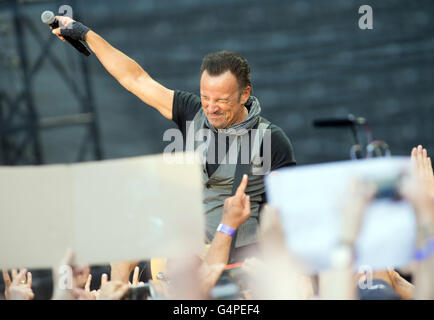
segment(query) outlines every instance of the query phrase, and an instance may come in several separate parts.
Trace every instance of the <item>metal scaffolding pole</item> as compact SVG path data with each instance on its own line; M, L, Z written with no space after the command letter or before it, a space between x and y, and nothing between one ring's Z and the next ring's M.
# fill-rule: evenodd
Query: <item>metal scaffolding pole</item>
M34 22L25 15L21 9L27 2L16 0L3 1L2 4L9 4L10 11L13 16L14 35L16 43L16 49L19 60L19 69L21 76L22 89L14 98L4 90L0 90L0 152L0 164L8 165L31 164L44 164L44 159L42 150L41 131L53 128L59 128L69 126L86 126L86 133L82 139L75 161L85 161L87 155L92 155L93 159L100 160L104 157L101 145L92 87L87 65L86 57L80 55L79 77L74 78L69 75L64 65L51 49L51 45L55 41L50 33L47 38L39 31ZM34 97L33 83L34 79L46 61L50 62L79 103L79 112L54 117L42 118L38 115L37 106ZM32 66L29 57L31 53L26 46L25 37L26 33L34 37L41 46L41 50ZM74 14L77 19L78 10L74 0Z

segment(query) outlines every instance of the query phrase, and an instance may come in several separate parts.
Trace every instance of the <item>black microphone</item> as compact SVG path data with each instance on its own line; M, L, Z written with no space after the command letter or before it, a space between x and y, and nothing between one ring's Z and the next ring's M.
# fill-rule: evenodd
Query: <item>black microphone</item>
M47 24L54 29L58 28L59 26L59 22L52 11L44 11L41 15L41 19L43 23ZM90 52L83 43L68 36L63 36L64 39L68 42L80 52L87 56L91 54Z
M363 125L367 122L365 118L359 117L355 117L354 115L350 114L346 117L340 118L327 118L317 119L313 121L313 125L316 127L345 127L359 125Z

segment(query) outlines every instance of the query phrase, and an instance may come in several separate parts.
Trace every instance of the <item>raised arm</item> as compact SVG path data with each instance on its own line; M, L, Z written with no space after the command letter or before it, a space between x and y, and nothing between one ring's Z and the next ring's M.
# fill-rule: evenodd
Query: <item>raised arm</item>
M77 24L69 24L76 21L68 17L56 16L60 24L68 27L65 29L58 28L51 31L64 41L62 35L66 35L86 41L90 48L95 54L107 71L124 87L135 95L144 102L157 110L167 119L172 119L172 111L174 91L166 88L151 78L149 74L135 61L111 45L94 31L81 28L77 31Z
M245 194L245 192L248 182L248 176L244 175L242 180L234 196L230 197L225 200L223 211L222 219L221 223L227 227L229 227L235 230L239 228L250 216L251 211L250 202L250 197ZM232 236L224 232L216 232L213 240L205 258L203 261L209 265L224 263L222 264L227 264L229 259L230 249L232 240Z

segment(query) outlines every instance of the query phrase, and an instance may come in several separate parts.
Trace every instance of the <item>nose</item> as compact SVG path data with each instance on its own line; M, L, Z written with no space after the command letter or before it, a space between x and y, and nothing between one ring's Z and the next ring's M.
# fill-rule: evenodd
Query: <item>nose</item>
M208 112L212 114L218 112L218 110L219 110L217 105L213 102L209 102L208 106L207 110L208 108Z

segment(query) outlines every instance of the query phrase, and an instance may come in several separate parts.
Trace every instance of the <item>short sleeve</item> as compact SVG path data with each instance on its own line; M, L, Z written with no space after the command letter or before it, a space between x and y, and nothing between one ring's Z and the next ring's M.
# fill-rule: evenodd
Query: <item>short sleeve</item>
M189 92L176 90L174 94L173 106L172 111L172 119L184 133L187 121L192 121L196 114L201 108L201 102L200 97L194 94Z
M296 164L293 147L289 139L286 135L281 128L271 123L271 155L272 159L271 164L271 170L275 170L280 168L297 165Z

